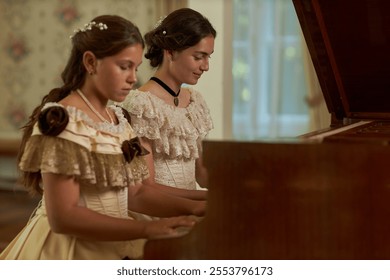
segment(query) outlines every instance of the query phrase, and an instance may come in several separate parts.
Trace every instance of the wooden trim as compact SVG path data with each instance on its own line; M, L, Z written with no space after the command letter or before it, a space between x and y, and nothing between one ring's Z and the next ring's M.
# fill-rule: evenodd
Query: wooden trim
M16 156L18 153L20 145L20 140L8 140L0 139L0 156Z

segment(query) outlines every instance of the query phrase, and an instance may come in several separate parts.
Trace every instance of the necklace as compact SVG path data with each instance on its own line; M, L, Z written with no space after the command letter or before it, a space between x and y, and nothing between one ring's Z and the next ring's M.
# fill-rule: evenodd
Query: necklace
M106 112L109 117L110 121L109 121L100 114L89 101L85 96L80 89L77 89L77 92L86 104L96 115L102 122L112 123L110 124L114 123L114 122L111 116L108 111L107 107L105 107L105 110Z
M156 82L166 90L170 95L174 97L174 103L177 108L179 101L178 97L180 93L180 87L179 90L176 94L168 85L167 85L162 81L158 78L156 77L151 77L150 80L152 80Z

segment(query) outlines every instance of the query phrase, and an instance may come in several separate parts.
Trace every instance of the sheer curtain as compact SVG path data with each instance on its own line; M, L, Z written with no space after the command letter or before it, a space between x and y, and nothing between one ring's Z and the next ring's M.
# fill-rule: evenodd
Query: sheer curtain
M313 64L311 60L309 52L307 48L306 43L302 36L302 48L304 61L306 81L307 93L307 99L306 99L309 109L309 114L310 120L309 127L309 131L316 131L325 128L329 127L331 122L331 116L327 108L325 100L321 89L319 83Z
M233 137L237 139L253 140L260 138L293 137L306 133L310 130L310 122L308 101L313 101L308 95L309 89L306 75L309 63L306 59L302 41L300 26L291 0L233 0L233 121Z

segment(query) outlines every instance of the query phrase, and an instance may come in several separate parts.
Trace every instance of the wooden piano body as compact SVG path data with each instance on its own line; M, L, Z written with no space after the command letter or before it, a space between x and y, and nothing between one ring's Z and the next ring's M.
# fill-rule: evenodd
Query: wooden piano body
M294 4L332 119L329 129L308 134L301 138L276 141L241 142L235 141L205 141L204 146L204 159L210 175L210 183L207 214L190 232L178 238L151 240L146 243L144 253L146 259L390 259L390 26L390 0L292 0Z

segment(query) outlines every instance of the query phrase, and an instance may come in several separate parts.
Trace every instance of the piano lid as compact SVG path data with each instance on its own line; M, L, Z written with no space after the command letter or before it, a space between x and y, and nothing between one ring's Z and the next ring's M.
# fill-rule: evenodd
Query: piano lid
M329 111L338 119L348 118L357 119L390 119L390 0L292 0L315 68Z

